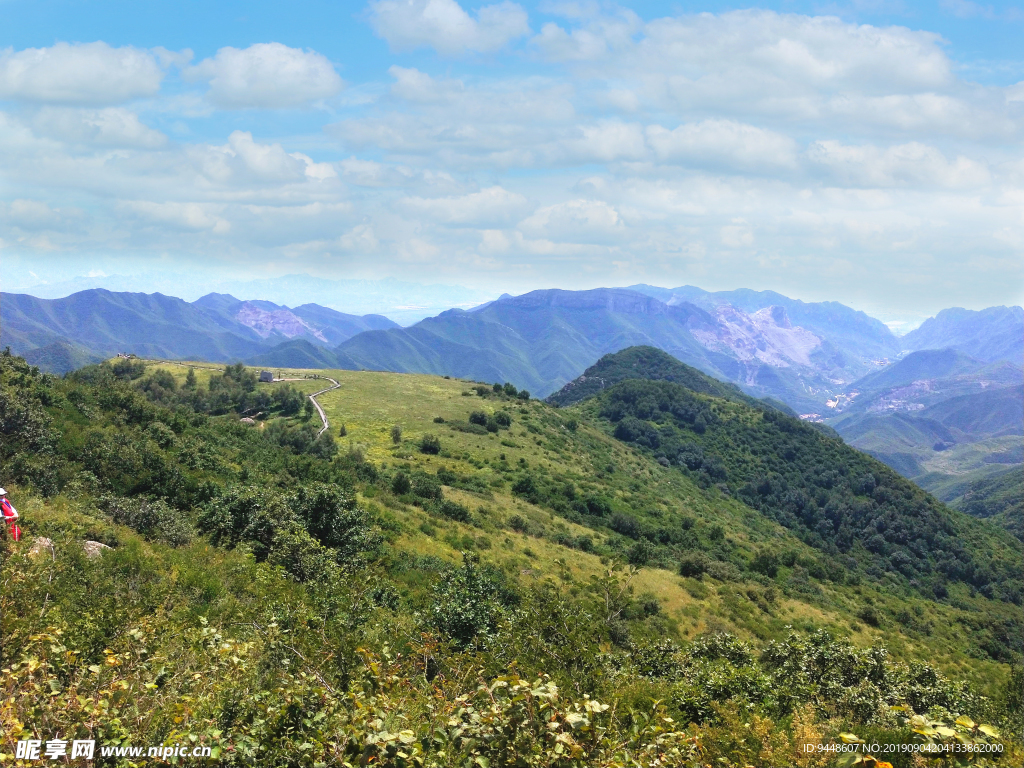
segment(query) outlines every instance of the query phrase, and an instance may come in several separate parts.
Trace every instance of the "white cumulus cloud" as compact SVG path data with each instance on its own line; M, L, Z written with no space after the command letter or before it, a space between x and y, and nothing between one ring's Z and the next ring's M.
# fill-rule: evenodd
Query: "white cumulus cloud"
M808 149L808 159L831 174L838 183L856 186L887 187L902 186L936 186L945 188L974 187L990 182L990 174L985 165L963 156L950 160L937 148L918 142L911 142L884 148L871 145L845 145L835 141L818 141Z
M529 33L528 17L523 7L511 2L503 2L479 8L475 19L454 0L376 0L369 5L370 21L376 33L387 41L393 50L410 50L430 46L443 55L456 55L468 52L488 52L498 50L511 41Z
M67 142L111 147L155 149L165 145L168 139L164 134L143 124L136 113L123 107L111 107L100 109L82 109L62 107L44 107L33 115L31 123L36 133Z
M774 170L795 165L797 144L793 139L775 132L729 120L713 119L695 123L682 125L672 130L656 125L647 127L647 138L659 159L686 163L700 167L723 167L742 170Z
M519 229L527 236L558 241L569 241L577 243L601 243L621 235L624 229L624 224L618 211L610 204L602 200L584 199L578 199L539 208L534 213L519 224Z
M221 48L216 55L184 70L185 78L192 81L207 81L209 85L209 98L214 105L228 109L275 109L300 107L314 101L331 97L340 92L344 84L329 60L318 52L293 48L275 42L254 44L244 49L229 47Z
M69 44L64 41L47 48L32 48L16 51L10 48L0 52L0 98L46 103L97 106L120 104L137 98L155 95L159 90L164 73L153 52L129 46L114 48L103 42Z
M527 202L524 196L511 192L499 186L495 186L468 195L440 198L430 198L412 197L404 199L403 206L407 209L432 220L444 223L484 225L488 223L506 221L511 219L521 212Z
M223 206L197 203L138 201L124 201L119 205L120 209L128 213L132 213L149 222L169 226L173 228L194 231L208 231L218 235L227 234L231 228L230 223L219 215Z

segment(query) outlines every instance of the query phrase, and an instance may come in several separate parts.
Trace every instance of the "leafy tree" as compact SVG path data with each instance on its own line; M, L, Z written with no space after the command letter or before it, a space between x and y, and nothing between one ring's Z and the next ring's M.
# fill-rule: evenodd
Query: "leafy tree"
M402 427L396 424L391 427L390 432L390 437L393 444L397 445L401 443L402 437Z
M440 440L436 435L430 434L426 434L421 438L419 447L421 452L425 454L436 455L441 452L441 444Z

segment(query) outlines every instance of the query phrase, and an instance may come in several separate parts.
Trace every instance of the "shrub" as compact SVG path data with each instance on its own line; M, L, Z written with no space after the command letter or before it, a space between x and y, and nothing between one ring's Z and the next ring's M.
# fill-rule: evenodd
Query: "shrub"
M441 443L438 437L432 434L426 434L420 439L419 449L421 453L433 455L439 454L441 450Z
M518 395L518 391L516 387L512 384L510 382L506 382L502 388L504 394L510 397L514 397Z
M153 421L147 429L147 433L151 439L155 442L162 448L168 448L173 446L176 440L176 436L173 430L165 424L159 421Z
M482 426L486 426L488 419L488 415L482 411L472 411L469 417L469 422L472 424L476 424Z
M528 529L529 525L525 518L517 514L514 514L508 520L508 525L513 530L520 533L525 533Z
M355 498L334 484L313 483L298 487L288 501L289 506L304 524L310 535L325 546L334 550L342 564L355 565L359 560L359 553L374 550L380 545L380 537L374 531L369 517L366 512L357 506Z
M400 444L402 439L402 430L401 426L397 425L393 425L390 430L390 437L393 444Z
M709 562L707 557L701 553L691 552L683 555L680 561L679 570L681 576L700 579L707 572Z
M874 606L867 605L858 610L857 617L866 624L876 628L880 626L882 622L882 616Z
M630 538L637 539L640 537L641 528L639 523L635 518L630 515L617 513L612 516L609 526L612 530Z
M468 523L471 519L471 515L469 509L465 506L451 500L443 499L437 506L437 512L445 518L459 522Z
M777 576L780 565L779 555L767 549L762 549L758 551L751 564L751 570L774 579Z
M114 522L132 528L149 540L159 540L176 547L188 544L195 534L192 526L181 512L172 508L162 500L151 501L144 498L132 498L106 497L100 500L98 506L109 515Z
M445 421L444 417L438 416L437 416L433 418L433 422L438 424L442 424L446 422Z
M530 398L530 394L528 390L523 389L518 392L517 396L519 400L528 401Z
M412 490L412 484L410 478L403 472L399 472L392 478L391 489L395 495L400 496L407 494Z
M495 414L494 419L498 426L503 428L507 428L511 426L512 420L511 415L506 411L499 411Z
M442 497L442 492L440 483L436 477L424 474L417 474L412 481L412 492L418 497L426 499L440 500Z
M627 553L627 560L630 564L638 567L647 565L654 556L656 552L654 545L646 539L641 539L631 546Z
M506 608L517 603L516 595L507 588L500 573L491 568L483 569L479 567L479 556L463 553L463 565L459 568L449 568L434 587L433 598L429 613L434 626L443 634L462 647L470 645L478 636L493 633Z
M524 474L513 483L511 490L515 495L530 498L534 497L537 492L536 484L532 476L528 474Z

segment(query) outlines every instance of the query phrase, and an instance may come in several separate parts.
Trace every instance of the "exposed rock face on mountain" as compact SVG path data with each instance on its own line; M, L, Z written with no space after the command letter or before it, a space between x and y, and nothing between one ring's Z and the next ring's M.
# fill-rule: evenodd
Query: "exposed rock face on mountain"
M288 309L279 309L268 311L251 302L244 302L239 309L235 317L238 322L253 329L262 338L267 338L276 333L290 339L300 336L309 335L325 344L328 343L324 335L317 329L310 326L300 318Z
M670 305L688 303L712 312L719 306L730 306L745 313L752 314L770 307L782 307L792 325L806 329L844 353L846 357L868 361L892 358L901 350L900 342L881 321L837 302L806 302L789 298L773 291L755 291L747 289L717 292L709 292L693 286L684 286L676 288L662 288L646 285L634 285L629 289L652 296Z
M717 324L693 329L692 333L699 342L709 349L729 354L743 362L756 360L775 367L812 366L811 353L821 345L822 339L806 329L792 325L784 308L779 306L768 307L749 315L731 306L718 306L714 313Z

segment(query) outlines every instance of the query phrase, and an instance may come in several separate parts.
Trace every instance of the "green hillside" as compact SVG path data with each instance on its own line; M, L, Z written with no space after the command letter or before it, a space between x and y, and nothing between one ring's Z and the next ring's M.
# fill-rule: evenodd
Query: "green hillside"
M608 389L587 406L592 415L607 420L616 438L650 451L654 458L689 474L698 482L718 488L795 532L802 540L829 555L833 580L846 581L845 569L911 585L942 598L950 581L964 581L1000 599L1021 602L1024 586L1019 573L1020 548L1010 539L946 508L888 467L803 423L772 410L760 410L703 396L671 382L627 381ZM986 552L984 562L975 559L978 551Z
M952 505L975 517L988 518L1000 524L1020 539L1024 539L1024 473L1019 466L971 482L959 495L951 500Z
M753 401L734 385L724 383L682 363L664 351L650 346L634 346L618 352L605 355L581 375L547 398L547 402L560 406L567 406L593 396L623 380L633 379L662 380L676 382L694 391L730 399Z
M962 531L964 516L944 508L872 460L775 411L700 393L670 382L623 381L595 398L562 410L522 396L515 388L423 375L328 370L342 386L319 397L333 427L323 438L302 394L324 388L311 371L291 371L297 381L259 384L253 370L125 361L88 368L62 379L39 374L14 356L0 357L0 449L5 485L22 514L25 542L4 544L2 607L4 755L31 732L74 733L108 744L208 744L226 764L309 765L786 766L800 764L804 741L833 742L850 730L882 744L913 739L895 704L951 722L962 713L1014 733L1022 717L1011 664L1020 663L1022 612L1006 560L1020 557L1020 544L983 520ZM869 515L885 544L872 558L861 549ZM807 491L806 517L788 518L789 491ZM663 392L673 403L667 412L630 393ZM1003 742L1008 765L1024 756L1013 736ZM94 559L83 555L83 539L110 546ZM820 521L839 519L833 553ZM767 468L766 493L749 478ZM41 534L55 547L28 553Z

